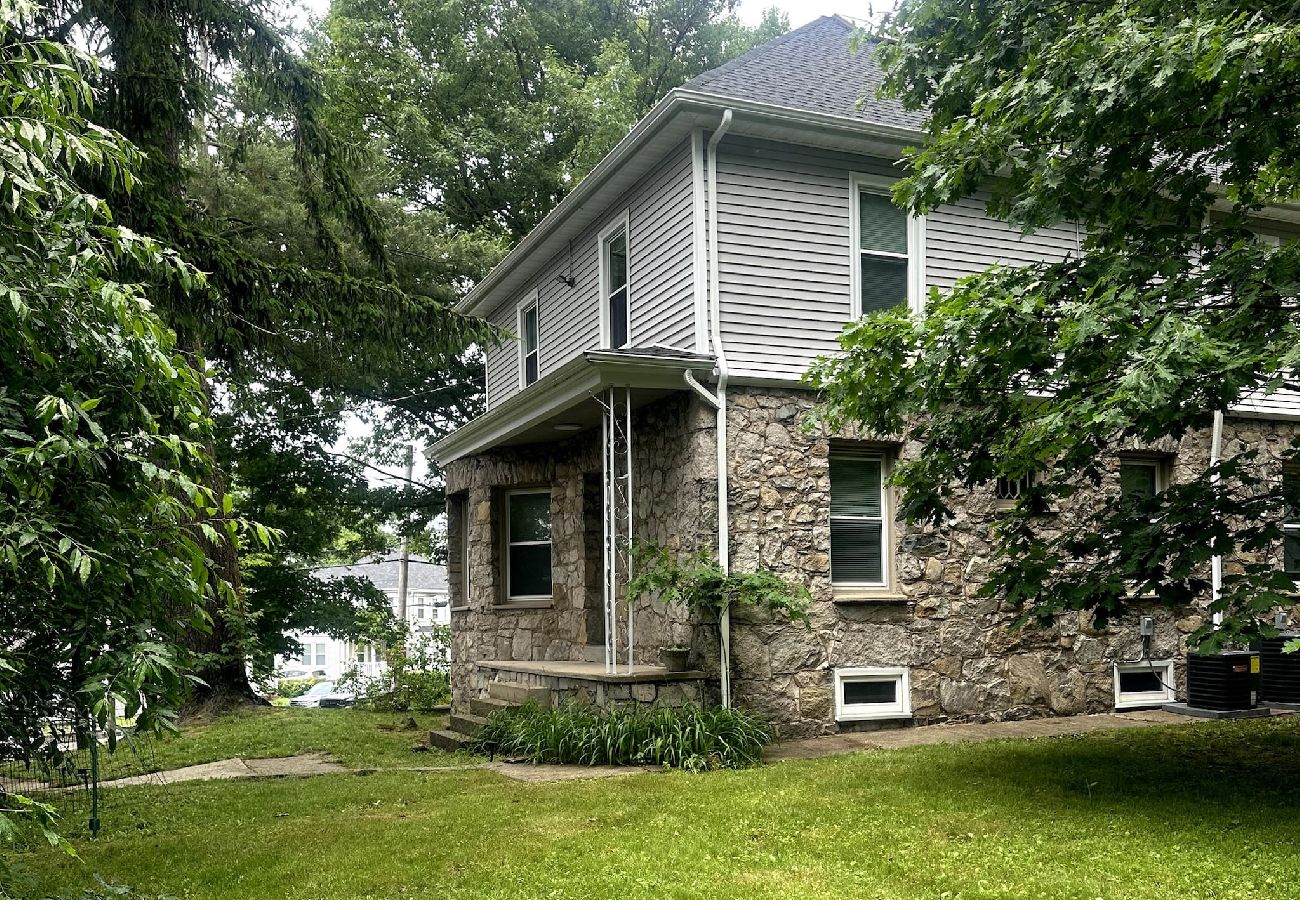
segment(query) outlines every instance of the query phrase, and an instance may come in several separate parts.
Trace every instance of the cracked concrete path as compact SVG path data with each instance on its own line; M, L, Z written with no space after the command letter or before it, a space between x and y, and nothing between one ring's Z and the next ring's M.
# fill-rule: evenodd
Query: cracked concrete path
M121 787L148 784L170 784L190 781L213 780L255 777L301 777L314 775L343 773L351 771L323 753L311 753L288 757L256 759L233 758L102 782L100 787Z

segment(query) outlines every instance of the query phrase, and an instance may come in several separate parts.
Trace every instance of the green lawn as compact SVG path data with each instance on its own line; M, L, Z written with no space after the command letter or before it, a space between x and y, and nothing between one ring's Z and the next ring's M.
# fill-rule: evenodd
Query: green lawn
M80 861L42 850L21 855L26 867L65 892L85 884L91 873L175 897L247 900L410 897L530 900L537 898L995 898L1139 898L1294 898L1300 895L1300 718L1149 729L1037 741L920 747L704 775L660 774L577 782L526 785L480 770L433 774L395 773L134 788L109 807L98 841L77 840Z
M188 724L180 734L125 743L115 755L102 757L106 778L169 769L235 757L254 758L282 757L311 752L324 752L350 768L452 765L465 762L469 758L437 751L413 753L412 746L425 743L429 729L444 727L446 716L415 713L382 713L351 709L298 709L271 707L246 707L227 714L211 724ZM401 728L411 718L418 724L414 731Z

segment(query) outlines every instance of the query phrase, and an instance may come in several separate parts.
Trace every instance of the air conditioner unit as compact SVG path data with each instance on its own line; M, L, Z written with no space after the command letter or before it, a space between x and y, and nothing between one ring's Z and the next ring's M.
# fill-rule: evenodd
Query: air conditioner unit
M1286 644L1300 636L1295 634L1285 634L1277 637L1264 639L1261 643L1260 660L1260 679L1259 698L1260 703L1300 704L1300 652L1284 653L1283 649Z
M1187 705L1194 708L1214 710L1239 710L1254 709L1255 703L1252 688L1252 672L1259 669L1259 658L1247 650L1206 655L1188 653L1187 690Z

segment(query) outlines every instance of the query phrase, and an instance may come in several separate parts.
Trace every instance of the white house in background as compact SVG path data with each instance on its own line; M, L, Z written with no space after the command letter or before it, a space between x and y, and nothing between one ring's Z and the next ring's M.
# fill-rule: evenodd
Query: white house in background
M363 677L374 677L382 672L383 664L377 649L370 645L347 640L340 640L312 631L295 631L286 635L303 646L302 655L295 657L277 656L275 661L277 673L299 672L335 680L354 667L359 668ZM450 625L446 568L426 558L413 556L409 559L406 619L414 634L431 634L434 625ZM349 576L366 578L387 595L396 615L398 611L398 591L400 560L395 556L357 564L326 567L317 571L317 577L327 580Z

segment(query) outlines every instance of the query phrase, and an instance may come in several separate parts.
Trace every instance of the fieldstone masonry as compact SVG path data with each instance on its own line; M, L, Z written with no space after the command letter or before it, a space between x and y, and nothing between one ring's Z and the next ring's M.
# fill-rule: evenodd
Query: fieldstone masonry
M905 458L918 448L856 435L809 434L801 425L814 400L808 391L733 387L728 408L731 565L740 572L763 566L808 586L812 594L811 627L738 614L732 621L733 694L737 703L768 716L787 737L899 725L897 721L837 724L834 720L833 670L839 666L908 666L914 721L983 721L1110 711L1113 707L1113 664L1139 652L1136 617L1097 631L1086 613L1061 616L1049 627L1010 628L1013 614L976 595L991 565L990 527L1000 513L991 494L972 494L956 507L957 519L941 528L893 526L893 574L888 591L865 595L836 594L830 581L829 451L837 441L864 442ZM462 598L453 567L453 691L458 703L482 693L488 676L474 660L579 660L602 639L585 613L601 603L599 540L591 541L593 483L599 488L599 436L584 435L570 441L491 451L447 466L448 494L461 499L464 515L451 517L451 556L458 554L459 518L468 520L470 593ZM634 416L634 534L684 553L713 545L716 533L714 412L689 393L644 406ZM551 485L555 598L546 608L521 608L500 602L500 493L510 487ZM637 611L638 663L654 664L660 646L689 642L694 666L717 676L717 630L712 623L689 621L684 610L644 601ZM1280 457L1300 429L1300 424L1230 418L1225 424L1225 453L1243 444L1260 449L1260 464L1280 478ZM1186 637L1204 621L1199 609L1176 611L1154 606L1144 612L1156 618L1155 657L1174 657L1181 685ZM1168 447L1144 448L1165 453L1173 482L1188 478L1208 463L1209 434L1197 432ZM1062 509L1056 521L1068 522L1073 510Z

